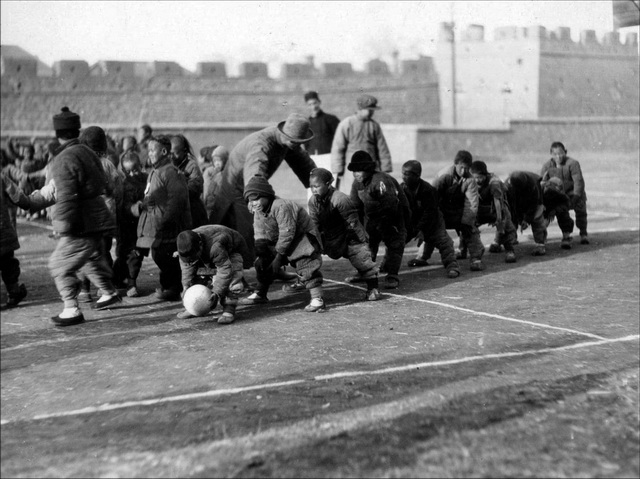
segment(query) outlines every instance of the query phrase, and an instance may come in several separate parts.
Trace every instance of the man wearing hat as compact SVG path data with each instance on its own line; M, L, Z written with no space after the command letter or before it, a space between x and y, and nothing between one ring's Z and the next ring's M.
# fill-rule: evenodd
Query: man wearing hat
M217 271L212 284L213 296L213 308L219 299L223 307L223 314L216 320L220 324L231 324L235 319L235 313L238 302L238 293L244 289L243 265L243 255L247 248L245 240L238 232L221 225L205 225L192 230L182 231L177 238L177 250L179 255L182 278L183 293L190 287L196 283L197 272L200 267L216 268ZM178 318L182 319L192 317L186 310L178 314Z
M209 216L209 223L214 224L222 224L238 231L247 241L248 251L245 257L245 268L251 268L255 260L253 219L243 197L246 181L258 174L268 181L284 160L305 187L309 189L309 174L316 165L309 155L301 146L314 137L308 118L294 112L276 126L272 126L250 134L238 143L230 153L228 162L224 169L216 200Z
M331 170L339 179L344 174L346 162L356 151L361 150L367 152L373 160L376 170L388 173L392 172L392 162L391 155L381 128L380 124L372 118L375 111L380 109L376 98L368 94L364 94L357 98L357 110L355 114L343 119L339 124L334 137L331 152Z
M305 150L312 155L322 155L330 153L334 136L340 120L336 116L324 112L321 107L321 101L316 91L309 91L304 94L304 99L309 111L309 120L311 129L314 133L314 137L305 145Z
M380 243L384 241L386 248L386 254L379 271L388 273L385 279L385 289L396 289L399 285L399 272L404 251L407 233L406 225L410 224L411 216L410 206L404 193L397 180L387 173L376 171L376 165L368 152L361 150L354 153L348 166L349 171L353 172L354 180L351 190L351 200L355 204L368 235L372 258L375 262ZM363 278L359 276L347 278L347 282L357 282Z
M88 277L103 293L96 304L96 309L103 309L122 300L111 282L112 273L105 256L103 235L114 230L113 220L102 196L105 191L106 177L99 158L88 146L79 143L79 138L81 125L79 115L64 107L61 112L53 117L53 126L57 137L61 144L49 169L51 183L55 185L55 206L52 210L52 223L54 230L61 236L49 260L49 268L64 304L64 310L58 315L51 318L57 326L66 326L83 323L84 317L78 306L77 272L82 268Z

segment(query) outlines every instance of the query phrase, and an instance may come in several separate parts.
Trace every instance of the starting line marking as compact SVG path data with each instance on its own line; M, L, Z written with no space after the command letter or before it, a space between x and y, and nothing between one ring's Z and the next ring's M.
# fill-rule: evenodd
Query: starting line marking
M227 389L211 390L198 393L184 394L153 399L115 403L107 403L97 406L62 412L38 415L33 417L32 420L38 420L95 413L133 407L148 406L172 402L218 396L236 394L249 391L275 388L294 385L314 381L319 381L359 376L386 374L393 372L398 372L430 367L434 367L472 362L490 359L498 359L557 352L567 350L577 349L629 341L638 340L640 335L633 335L625 337L586 342L552 348L546 348L527 351L491 354L479 356L472 356L451 360L417 363L395 367L369 371L348 371L332 374L315 376L309 379L303 379ZM26 419L2 420L0 421L0 425L21 421Z
M599 340L607 340L604 337L590 333L567 328L559 327L541 323L502 316L495 314L472 310L445 303L408 296L385 292L385 294L395 297L403 299L431 304L471 314L493 318L542 328L558 330ZM365 290L364 288L349 283L326 279L324 280L328 282L344 285L356 289Z

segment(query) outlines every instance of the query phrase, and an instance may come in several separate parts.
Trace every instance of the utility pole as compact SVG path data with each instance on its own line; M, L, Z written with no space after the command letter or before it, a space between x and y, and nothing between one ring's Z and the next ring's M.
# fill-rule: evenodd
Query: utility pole
M456 127L457 125L457 98L456 83L456 46L454 12L454 6L455 2L451 2L451 20L450 24L451 30L451 79L452 83L451 87L452 93L452 118L453 126Z

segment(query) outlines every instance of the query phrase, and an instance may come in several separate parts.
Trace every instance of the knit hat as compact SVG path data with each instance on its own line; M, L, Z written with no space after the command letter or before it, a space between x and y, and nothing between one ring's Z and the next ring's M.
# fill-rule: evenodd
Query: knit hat
M81 127L80 117L77 113L71 112L67 106L66 106L61 109L61 113L53 116L53 126L54 130L72 130L76 129L80 131Z
M471 163L470 171L471 173L480 174L486 176L488 176L487 164L482 161L475 161Z
M197 233L191 230L185 230L180 233L177 237L177 250L179 255L183 257L187 257L192 256L195 252L200 246L201 242L200 237Z
M306 102L312 99L314 99L320 101L318 93L315 91L309 91L304 94L304 101Z
M96 126L92 126L83 130L80 135L79 138L80 143L84 144L90 148L95 152L101 154L106 152L108 148L107 145L107 141L105 131L100 127Z
M314 168L310 173L310 178L316 178L323 183L330 183L334 181L334 177L330 171L324 168Z
M229 157L229 153L228 149L221 145L218 145L213 151L211 156L213 161L213 158L218 157L223 160L224 163L226 163Z
M368 94L363 94L357 98L357 103L358 109L379 109L382 107L377 106L378 99L373 96Z
M305 143L312 139L314 136L313 132L310 127L309 119L298 113L291 113L285 121L279 123L277 127L279 131L285 135L289 140L298 143Z
M403 164L402 168L415 174L419 177L421 176L422 171L422 167L420 162L416 160L409 160Z
M465 150L461 150L457 152L457 153L454 160L454 164L461 163L462 163L466 164L470 166L472 164L473 160L471 153Z
M352 155L351 160L347 168L350 171L375 171L376 165L369 153L362 150L358 150Z
M246 185L244 189L243 199L247 202L250 195L255 194L261 197L266 197L275 198L275 192L272 187L265 178L259 175L254 175L249 181Z

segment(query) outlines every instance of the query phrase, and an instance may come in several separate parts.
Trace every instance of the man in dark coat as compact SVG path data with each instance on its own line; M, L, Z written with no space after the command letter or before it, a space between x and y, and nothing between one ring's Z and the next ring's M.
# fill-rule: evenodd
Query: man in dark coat
M324 112L321 107L321 101L317 92L313 91L309 91L304 94L304 99L310 111L309 120L311 129L314 133L314 137L305 145L305 150L311 155L320 155L330 153L334 136L340 120L336 116Z
M52 223L54 231L61 235L57 245L49 260L49 268L64 304L64 311L51 319L59 326L67 326L83 322L84 318L79 308L77 299L78 289L76 273L82 268L88 277L103 293L96 304L96 309L103 309L122 300L111 282L112 273L105 256L103 235L114 230L113 220L103 197L105 191L106 177L99 158L88 146L80 144L78 139L81 127L79 115L64 107L60 114L53 116L53 124L56 135L61 144L49 169L50 180L55 186L55 205L52 209Z

